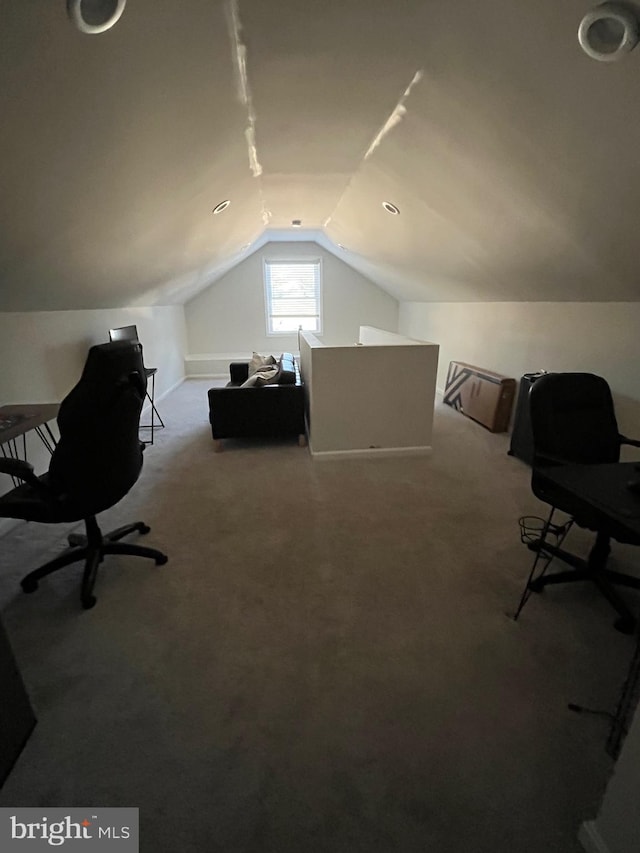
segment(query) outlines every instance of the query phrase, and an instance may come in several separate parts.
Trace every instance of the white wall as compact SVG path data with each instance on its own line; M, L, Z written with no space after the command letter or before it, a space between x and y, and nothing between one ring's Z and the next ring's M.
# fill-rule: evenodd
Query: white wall
M271 242L262 247L185 305L185 313L189 352L193 354L226 354L230 356L250 355L253 350L264 354L298 350L297 334L267 336L266 329L263 272L263 259L321 258L323 279L323 333L319 337L326 345L357 341L360 324L367 324L396 332L398 320L398 304L396 300L316 243L306 242ZM211 361L201 360L207 366ZM208 372L205 366L200 372Z
M366 326L359 337L365 345L325 346L313 335L304 332L300 333L300 360L305 389L310 451L315 456L333 456L354 453L372 455L387 453L427 451L431 446L438 351L437 345L397 336Z
M184 378L185 326L182 306L164 307L16 313L0 313L0 404L39 402L59 402L75 384L80 376L89 346L109 341L109 328L136 323L143 346L145 365L157 367L155 394L157 400ZM47 469L49 457L35 434L28 435L28 457L39 474ZM0 494L13 486L8 477L0 475Z
M605 377L611 386L621 431L640 438L640 303L410 303L400 305L399 331L412 337L434 341L441 345L437 388L443 389L449 361L465 361L518 379L523 373L544 369L551 371L582 371L596 373Z

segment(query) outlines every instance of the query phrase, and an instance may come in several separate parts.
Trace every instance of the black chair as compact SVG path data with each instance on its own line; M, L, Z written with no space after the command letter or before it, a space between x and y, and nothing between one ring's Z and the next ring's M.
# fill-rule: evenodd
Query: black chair
M150 429L150 440L144 443L154 445L154 432L157 429L166 427L155 405L155 376L157 372L157 367L149 367L145 366L144 370L147 380L151 379L151 393L147 387L146 396L151 406L151 420L150 424L140 425L140 429ZM109 335L110 341L129 341L138 342L139 340L136 324L122 327L109 329ZM154 421L157 417L159 424Z
M619 461L621 445L626 444L640 447L640 441L629 439L619 433L612 396L608 383L602 377L587 373L552 373L541 376L530 388L529 402L534 454L531 487L536 497L550 505L551 510L540 532L534 534L524 526L523 540L536 555L514 618L518 617L531 592L540 592L548 585L586 580L593 581L619 614L615 627L623 633L634 631L636 621L614 587L618 584L640 590L640 579L607 569L607 562L610 551L611 532L598 526L584 509L557 492L542 473L547 466L567 464L588 464L615 463ZM587 558L583 559L563 549L561 545L574 523L596 533L596 539ZM547 569L555 556L570 566L571 570L548 575ZM554 524L553 519L556 509L569 516L568 522ZM640 545L640 537L623 539L616 535L617 540L629 544ZM540 561L543 565L538 575L534 576Z
M99 565L107 554L124 554L151 558L159 565L167 562L167 557L158 550L118 541L132 532L147 533L150 528L142 522L135 522L103 535L96 521L96 515L118 503L136 483L142 467L144 445L138 438L139 419L146 391L141 344L132 342L116 342L94 346L90 349L81 379L61 403L57 420L60 438L53 452L48 472L38 478L29 463L19 459L0 459L0 471L17 477L24 482L0 498L0 517L55 524L85 520L86 536L72 534L69 538L69 548L59 556L25 576L20 584L25 592L33 592L42 578L72 563L83 560L85 564L81 588L81 601L84 608L92 608L96 601L93 590Z

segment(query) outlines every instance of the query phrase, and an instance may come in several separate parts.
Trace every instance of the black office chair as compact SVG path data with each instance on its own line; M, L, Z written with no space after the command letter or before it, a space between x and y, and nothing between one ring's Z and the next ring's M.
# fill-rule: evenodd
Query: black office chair
M640 447L640 442L619 434L611 391L605 379L590 373L551 373L540 377L531 387L529 401L534 455L531 486L534 494L552 507L540 534L525 533L523 540L536 555L514 618L518 617L531 592L540 592L547 585L586 580L592 580L619 614L615 627L625 633L633 632L635 619L615 589L614 584L640 589L640 579L607 569L607 562L610 551L611 532L598 526L585 510L558 493L541 474L547 466L567 464L588 464L615 463L619 461L621 445L626 444ZM596 533L596 539L587 559L579 558L560 547L574 523ZM547 569L555 556L570 566L572 570L546 575ZM571 517L563 524L554 524L553 518L557 509ZM628 544L640 545L640 537L621 539L618 533L615 538ZM540 560L543 564L540 573L534 578Z
M84 608L92 608L96 601L93 590L99 565L107 554L124 554L151 558L159 565L167 562L167 557L158 550L118 541L132 532L147 533L150 528L142 522L135 522L103 535L96 521L96 515L118 503L129 491L138 479L143 463L143 445L138 436L139 420L146 390L141 344L129 342L116 342L94 346L90 349L81 379L61 403L57 420L60 438L53 452L48 472L38 478L29 463L19 459L0 459L0 471L17 477L24 482L0 498L0 517L55 524L85 520L86 536L73 535L69 537L69 548L59 556L25 576L20 584L25 592L33 592L42 578L76 561L85 560L81 589L81 602Z
M151 420L150 424L144 424L140 425L140 429L150 429L150 440L146 444L154 445L154 433L156 429L164 428L165 425L159 413L155 404L155 376L157 372L157 367L149 367L145 365L144 368L145 375L147 380L151 379L151 391L150 393L147 386L146 396L150 403L151 407ZM129 325L121 327L109 329L109 335L110 341L129 341L138 342L139 339L136 325ZM158 420L159 424L154 423L156 417Z

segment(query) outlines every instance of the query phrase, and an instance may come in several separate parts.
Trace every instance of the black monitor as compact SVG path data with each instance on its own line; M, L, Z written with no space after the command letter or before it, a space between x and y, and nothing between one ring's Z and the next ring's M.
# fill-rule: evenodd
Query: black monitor
M109 331L109 337L111 342L116 341L139 341L136 324L127 326L111 329Z

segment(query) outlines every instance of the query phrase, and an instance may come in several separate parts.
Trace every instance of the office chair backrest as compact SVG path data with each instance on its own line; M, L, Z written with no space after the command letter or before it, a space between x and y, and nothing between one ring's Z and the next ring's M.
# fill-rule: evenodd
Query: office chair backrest
M618 462L620 454L620 441L612 396L608 383L602 377L588 373L550 373L540 377L531 387L529 398L534 448L534 464L544 462L545 454L568 462L590 464Z
M122 327L116 328L109 330L110 342L119 341L133 341L135 342L139 340L136 325L130 325Z
M146 382L142 359L142 348L139 343L122 341L93 346L89 351L81 378L61 404L57 420L61 437L51 459L49 478L52 489L67 501L82 507L84 516L93 515L113 505L125 495L137 480L142 466L142 444L139 439L139 421L146 390Z

